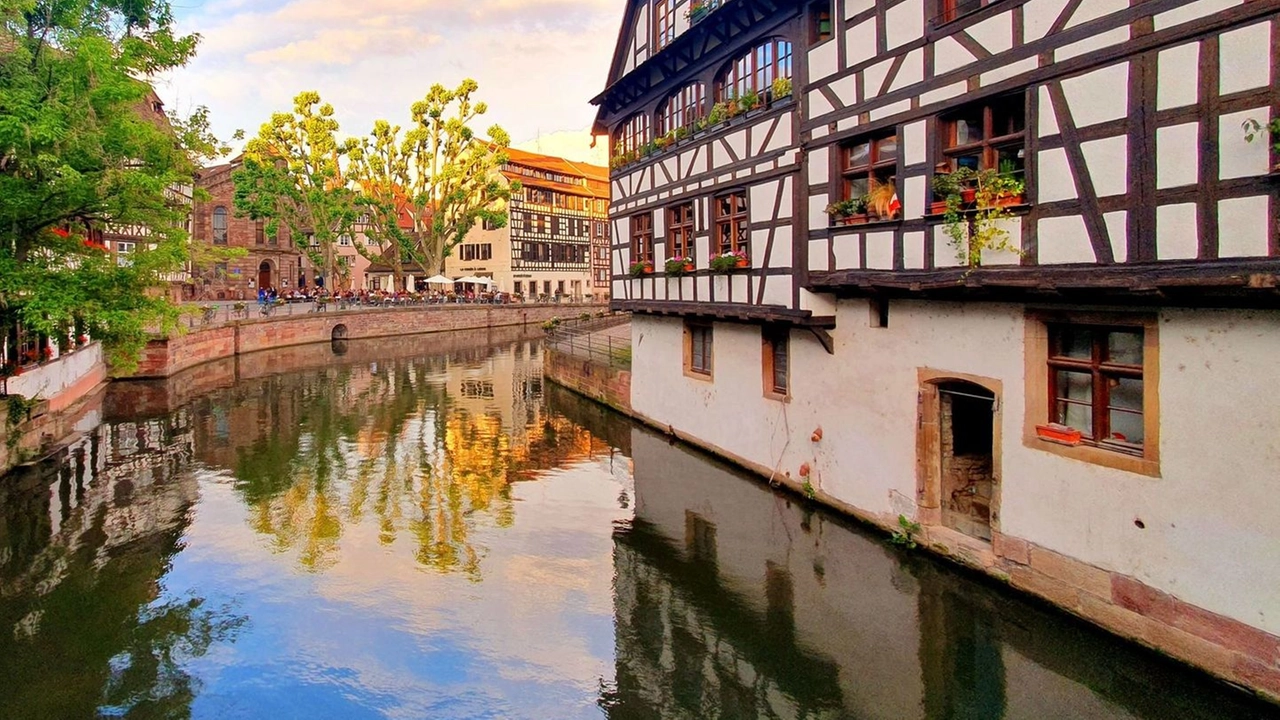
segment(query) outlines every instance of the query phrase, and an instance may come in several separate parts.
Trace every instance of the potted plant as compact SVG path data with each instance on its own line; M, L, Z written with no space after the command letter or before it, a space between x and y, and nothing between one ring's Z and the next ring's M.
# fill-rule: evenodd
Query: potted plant
M639 261L631 264L628 271L631 276L637 278L647 274L651 274L654 270L652 261Z
M710 269L715 272L727 272L737 268L745 268L749 266L749 260L744 250L735 250L729 252L717 254L712 256L709 263Z
M825 209L830 216L834 225L847 225L862 224L868 221L866 196L860 196L840 201L832 203Z
M691 24L696 24L706 17L719 3L714 0L693 0L689 8L686 12L686 16L689 20Z
M872 178L870 191L866 197L866 204L869 214L882 219L892 219L897 217L901 210L901 205L898 199L895 183L891 181L887 182L880 182Z
M759 94L754 90L749 90L737 99L739 111L744 114L750 111L755 110L760 108L762 104Z
M729 112L730 103L723 102L719 102L713 105L706 119L706 123L704 127L713 127L727 121L731 116Z
M1004 251L1021 254L1021 250L1009 243L1009 234L1002 223L1012 216L1008 199L1024 193L1024 184L1015 178L1001 174L993 169L975 171L969 168L959 168L949 176L955 185L946 197L946 211L944 217L944 232L948 235L960 261L970 267L980 266L984 251Z
M677 276L681 276L695 272L696 268L692 259L688 257L675 257L666 261L664 265L664 270L667 275Z
M959 196L961 192L960 184L946 163L942 163L935 170L931 183L933 195L929 213L933 215L941 215L946 213L947 209L948 198L952 196Z
M1004 159L1000 161L998 174L992 181L999 184L996 189L999 194L997 198L998 203L1005 206L1020 205L1025 203L1025 184L1018 178L1021 173L1012 159Z
M787 77L776 77L772 83L771 87L772 97L774 101L778 101L790 97L793 91L791 78Z

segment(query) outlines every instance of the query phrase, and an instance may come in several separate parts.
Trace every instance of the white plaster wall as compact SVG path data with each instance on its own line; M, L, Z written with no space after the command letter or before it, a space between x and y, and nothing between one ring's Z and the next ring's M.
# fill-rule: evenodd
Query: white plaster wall
M871 328L866 301L840 301L833 357L805 333L792 334L792 400L787 404L762 397L759 328L729 324L714 325L714 383L684 377L681 321L637 316L633 321L633 405L641 413L760 465L796 476L801 463L811 463L814 484L844 501L889 518L896 516L892 494L915 497L917 368L989 377L1003 382L1002 531L1101 567L1130 575L1195 605L1280 634L1280 567L1279 497L1274 492L1274 475L1280 464L1280 390L1274 383L1275 358L1280 356L1280 313L1273 311L1161 310L1160 315L1161 478L1151 478L1074 460L1021 445L1025 393L1024 308L1018 305L893 302L889 329ZM825 433L821 444L813 444L809 436L820 425Z
M103 362L102 344L95 342L80 350L29 370L25 371L23 375L12 378L6 383L9 393L31 398L52 399L92 374Z

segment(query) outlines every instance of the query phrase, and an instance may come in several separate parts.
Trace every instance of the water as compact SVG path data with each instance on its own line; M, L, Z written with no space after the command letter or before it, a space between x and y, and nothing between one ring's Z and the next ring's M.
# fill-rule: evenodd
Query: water
M114 386L105 404L106 419L60 457L0 479L0 718L827 718L1251 718L1272 712L1244 695L982 581L895 547L542 382L538 341L511 331L292 349L217 363L164 383Z

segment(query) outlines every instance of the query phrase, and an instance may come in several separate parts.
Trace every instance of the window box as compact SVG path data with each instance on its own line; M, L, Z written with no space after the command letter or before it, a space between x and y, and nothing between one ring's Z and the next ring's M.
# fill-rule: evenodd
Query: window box
M1077 446L1081 444L1082 438L1082 431L1056 423L1036 426L1037 437L1047 441L1070 446Z
M866 224L871 221L872 217L869 213L862 213L843 216L838 216L834 218L835 224L839 226L846 226Z

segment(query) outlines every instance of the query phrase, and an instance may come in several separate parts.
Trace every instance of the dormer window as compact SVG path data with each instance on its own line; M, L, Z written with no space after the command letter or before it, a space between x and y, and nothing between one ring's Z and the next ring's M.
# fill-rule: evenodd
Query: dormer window
M775 78L792 78L792 45L788 41L776 38L767 41L734 60L719 79L716 86L716 100L720 102L741 97L752 91L762 96L770 92Z

